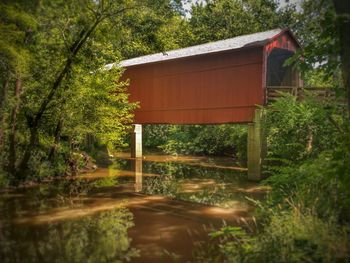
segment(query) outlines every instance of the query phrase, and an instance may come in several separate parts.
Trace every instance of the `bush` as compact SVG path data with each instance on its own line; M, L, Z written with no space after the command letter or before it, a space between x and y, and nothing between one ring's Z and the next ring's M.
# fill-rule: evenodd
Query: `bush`
M275 211L271 209L268 211L270 215L269 217L270 221L258 235L254 245L254 255L252 261L257 262L344 262L350 259L349 232L350 229L346 227L341 227L335 222L331 218L327 220L321 220L318 216L313 214L312 211L306 212L299 209L306 206L301 203L296 203L291 199L289 199L290 206L288 210L284 209Z
M294 203L290 198L288 202L290 205L288 209L282 208L263 208L264 214L267 218L262 228L253 236L241 228L237 227L225 226L218 230L211 233L211 243L201 244L195 249L194 254L197 262L235 262L280 263L288 262L292 263L311 262L348 262L350 259L350 245L349 241L350 227L339 226L333 219L326 220L322 220L311 212L303 212L300 208L306 205Z
M246 126L234 125L228 125L223 125L146 125L144 128L144 145L149 148L158 148L168 154L184 154L207 155L228 155L233 156L246 163L247 147L247 131Z
M321 152L328 149L332 149L337 142L333 135L337 132L336 128L332 122L333 118L332 113L334 109L318 101L310 95L300 102L292 95L286 94L266 109L266 117L267 147L267 159L271 161L270 164L275 164L282 165L284 160L289 164L297 164L309 158L314 158Z
M315 159L307 161L299 166L289 166L283 167L276 173L264 182L271 185L273 190L270 197L270 203L273 205L280 203L287 197L292 197L298 202L302 203L305 209L311 209L321 218L326 218L335 217L340 222L346 221L350 224L350 189L349 180L346 176L350 174L349 165L345 159L338 159L338 152L342 150L335 150L335 152L324 152Z
M318 102L310 97L303 101L297 101L292 96L286 95L271 106L267 111L268 157L266 168L271 176L264 182L271 185L273 189L270 199L276 204L281 202L284 198L293 196L298 202L303 204L309 209L314 209L318 216L325 218L336 215L339 220L350 220L350 198L350 181L349 177L350 171L350 131L348 121L336 112L336 107Z

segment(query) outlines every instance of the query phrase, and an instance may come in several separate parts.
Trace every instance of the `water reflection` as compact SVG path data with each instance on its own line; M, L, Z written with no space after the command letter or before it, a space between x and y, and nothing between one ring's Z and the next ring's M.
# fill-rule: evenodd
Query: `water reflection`
M152 155L150 159L148 155L143 159L120 158L116 160L116 166L120 170L119 175L119 180L124 182L131 181L133 176L135 181L135 191L144 193L150 195L163 195L175 199L189 201L228 208L244 208L249 210L253 208L252 203L249 199L263 199L269 189L252 182L248 182L246 178L246 173L244 169L239 169L232 165L233 161L223 157L221 161L218 157L215 161L216 165L208 165L209 161L204 165L201 164L206 160L199 156L197 161L195 157L187 157L190 164L186 163L186 158L180 158L181 161L176 161L168 156L158 156Z
M135 183L134 188L135 186L135 192L141 192L143 188L142 183L143 174L142 173L142 167L143 163L142 158L137 158L132 161L132 168L135 173Z
M0 229L0 254L1 262L106 262L119 262L128 260L138 255L138 251L130 247L130 239L127 232L129 228L133 226L132 215L128 210L124 208L114 210L105 212L95 216L90 216L74 220L55 223L36 225L20 224L12 224L8 220Z

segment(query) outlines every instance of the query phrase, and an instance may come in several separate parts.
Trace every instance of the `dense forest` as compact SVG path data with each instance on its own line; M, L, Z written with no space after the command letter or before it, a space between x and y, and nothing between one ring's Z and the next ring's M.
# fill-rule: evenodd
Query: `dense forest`
M104 65L130 58L277 28L289 27L301 42L302 49L286 62L300 71L306 87L328 87L334 95L322 100L310 93L301 101L290 95L285 95L264 109L266 118L267 152L264 169L267 179L260 183L273 187L265 202L256 202L258 230L252 235L241 228L226 226L211 235L210 252L216 251L217 261L238 262L348 262L350 258L350 102L350 11L348 2L339 0L304 0L298 8L292 5L280 8L274 0L208 0L192 4L190 11L184 8L184 1L176 0L30 0L1 0L0 8L0 188L16 187L33 181L37 182L70 174L75 175L93 159L99 148L122 149L128 145L127 136L137 104L128 103L127 81L120 81L124 68L114 67L107 71ZM157 149L169 154L232 155L245 166L247 133L245 126L235 125L152 125L144 127L144 145L150 149ZM203 253L201 262L216 262Z

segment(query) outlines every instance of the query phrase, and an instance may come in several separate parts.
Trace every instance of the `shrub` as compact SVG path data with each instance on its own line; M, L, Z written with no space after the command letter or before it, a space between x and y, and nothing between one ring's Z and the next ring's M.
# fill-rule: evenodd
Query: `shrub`
M331 218L328 220L321 220L318 216L313 214L311 211L307 212L300 210L300 207L305 207L305 204L289 202L292 204L288 209L273 211L271 208L269 211L270 215L269 217L270 221L258 235L253 246L254 250L251 262L345 262L350 259L349 233L349 228L339 226Z
M292 95L286 94L266 109L266 117L267 147L267 159L270 160L270 164L275 164L282 165L286 160L288 165L292 163L296 164L300 163L308 158L314 158L321 152L328 149L332 149L337 142L335 137L333 136L336 132L337 127L332 123L333 118L332 113L333 108L330 108L317 100L310 95L300 102Z
M274 209L263 207L264 213L268 218L262 227L254 236L239 227L225 226L218 230L211 233L211 238L210 243L201 243L194 251L196 262L236 262L279 263L324 262L348 262L350 259L350 245L349 240L350 228L340 226L331 219L326 221L322 220L311 212L304 212L298 208L305 206L304 205L295 203L289 199L289 209L282 208L274 208Z
M144 128L144 145L149 148L158 148L168 154L184 154L207 155L228 155L233 156L246 163L247 147L247 131L246 126L234 125L228 125L223 125L146 125Z

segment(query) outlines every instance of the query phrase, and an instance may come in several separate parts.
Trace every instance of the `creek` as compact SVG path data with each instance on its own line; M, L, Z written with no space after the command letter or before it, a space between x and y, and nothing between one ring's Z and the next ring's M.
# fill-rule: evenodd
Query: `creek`
M0 193L0 258L2 262L135 262L186 262L195 261L196 254L203 243L209 242L209 233L225 224L236 225L248 225L253 221L254 200L260 200L264 198L269 189L258 184L246 181L246 169L238 166L229 158L218 158L183 156L146 155L141 159L130 159L126 153L118 153L111 164L105 168L98 168L95 172L82 174L76 177L44 184L29 186L14 190L7 190Z

